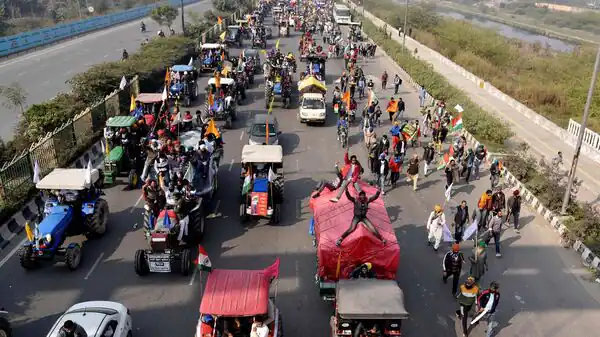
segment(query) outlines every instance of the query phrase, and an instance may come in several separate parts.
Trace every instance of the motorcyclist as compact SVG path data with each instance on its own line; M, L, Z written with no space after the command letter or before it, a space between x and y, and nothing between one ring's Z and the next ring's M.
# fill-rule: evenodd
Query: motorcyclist
M347 135L348 128L348 123L345 116L341 116L337 123L337 139L340 140L340 136L343 129Z
M158 33L157 31L157 36L161 37L165 37L165 35L163 31L161 30L163 29L159 29Z
M142 20L140 23L140 28L142 33L145 33L146 31L146 26L144 22Z
M173 28L170 28L170 35L173 36L175 35L175 32Z
M128 59L129 54L128 53L125 48L124 50L123 48L122 59L123 61Z
M340 89L337 85L334 90L333 95L332 105L334 105L337 103L341 102L342 94Z

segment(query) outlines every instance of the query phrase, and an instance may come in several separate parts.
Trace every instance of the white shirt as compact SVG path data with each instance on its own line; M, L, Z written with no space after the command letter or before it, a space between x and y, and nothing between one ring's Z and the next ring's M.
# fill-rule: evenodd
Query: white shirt
M490 312L492 310L494 303L495 298L494 294L490 294L489 299L484 309L486 312Z
M443 212L440 216L439 215L436 219L436 212L432 211L429 217L428 222L428 229L434 229L434 230L444 225L446 221L445 220L445 216Z
M385 171L385 160L380 160L380 174L382 174L383 175Z
M231 96L227 96L225 99L225 108L229 108L231 105L231 103L233 99Z
M269 329L268 326L263 324L261 327L257 327L255 322L254 324L253 322L251 333L251 337L268 337L269 333ZM256 326L256 331L254 331L254 329Z

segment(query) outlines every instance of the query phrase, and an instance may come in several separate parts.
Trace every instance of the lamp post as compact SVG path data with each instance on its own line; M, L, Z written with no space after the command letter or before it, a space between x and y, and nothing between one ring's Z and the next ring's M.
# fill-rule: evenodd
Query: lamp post
M580 130L578 136L575 153L573 157L572 164L570 169L568 181L563 200L561 210L561 214L566 214L566 212L570 198L570 192L572 187L576 172L578 161L580 155L584 134L587 124L591 105L597 79L598 71L600 67L600 47L599 45L595 61L595 63L590 85L588 92L586 103L584 108L584 112Z
M184 2L185 1L181 0L181 18L182 32L184 36L186 34L185 30L184 7Z
M406 40L407 29L407 25L409 6L409 0L406 0L406 4L404 22L404 26L403 31L404 29L403 36L403 46L405 46Z

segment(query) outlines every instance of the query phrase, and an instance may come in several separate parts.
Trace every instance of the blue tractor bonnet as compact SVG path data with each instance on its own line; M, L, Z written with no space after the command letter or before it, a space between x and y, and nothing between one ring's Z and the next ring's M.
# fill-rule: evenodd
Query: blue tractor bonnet
M178 93L182 91L184 87L184 84L182 83L176 83L172 85L170 89L171 93Z
M212 64L213 62L213 58L212 56L208 56L203 60L203 64L208 65Z
M56 234L64 232L71 222L73 217L74 213L72 208L67 206L55 206L48 209L48 213L40 223L38 226L39 233L43 236L50 234L54 240Z
M189 72L193 70L193 67L189 65L174 65L171 69L172 71L177 72Z
M282 85L281 82L276 82L273 87L273 91L278 94L281 93L282 89Z

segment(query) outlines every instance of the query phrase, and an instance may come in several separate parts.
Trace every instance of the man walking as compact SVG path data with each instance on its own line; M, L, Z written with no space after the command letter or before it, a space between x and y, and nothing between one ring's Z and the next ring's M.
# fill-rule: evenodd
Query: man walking
M446 223L445 217L443 209L440 205L436 205L430 215L427 222L428 238L428 244L433 246L434 251L438 250L442 240L443 234L443 229Z
M486 337L491 337L493 333L493 330L497 324L495 321L495 315L498 304L500 299L499 286L498 282L493 281L488 289L484 290L478 298L478 305L480 314L485 312L485 316L487 321Z
M456 312L456 316L461 320L461 324L463 332L463 337L468 337L468 317L473 305L475 305L479 291L478 287L475 283L475 279L469 276L465 283L460 286L459 291L457 295L457 301L459 305L459 308Z
M456 296L458 289L458 285L463 263L465 263L464 255L460 251L460 245L456 243L452 245L452 249L445 254L443 261L443 277L442 279L444 283L447 283L448 278L452 277L452 295Z
M494 215L491 218L488 225L488 229L491 235L490 241L493 237L495 245L496 257L501 257L502 255L500 252L500 240L501 232L504 221L502 217L502 210L498 209Z
M454 227L454 238L456 243L460 243L463 239L463 235L465 227L469 222L469 209L465 200L463 200L459 206L457 206L456 212L453 225Z
M399 91L399 88L402 83L402 79L400 78L398 74L396 74L394 78L394 94L397 95Z
M506 221L508 224L510 219L512 215L513 221L513 227L516 233L519 233L519 222L521 206L521 199L520 192L518 189L513 191L513 195L509 198L507 203L508 207Z
M419 103L421 108L423 108L425 105L425 101L427 94L427 92L424 85L421 85L420 89L419 90Z

